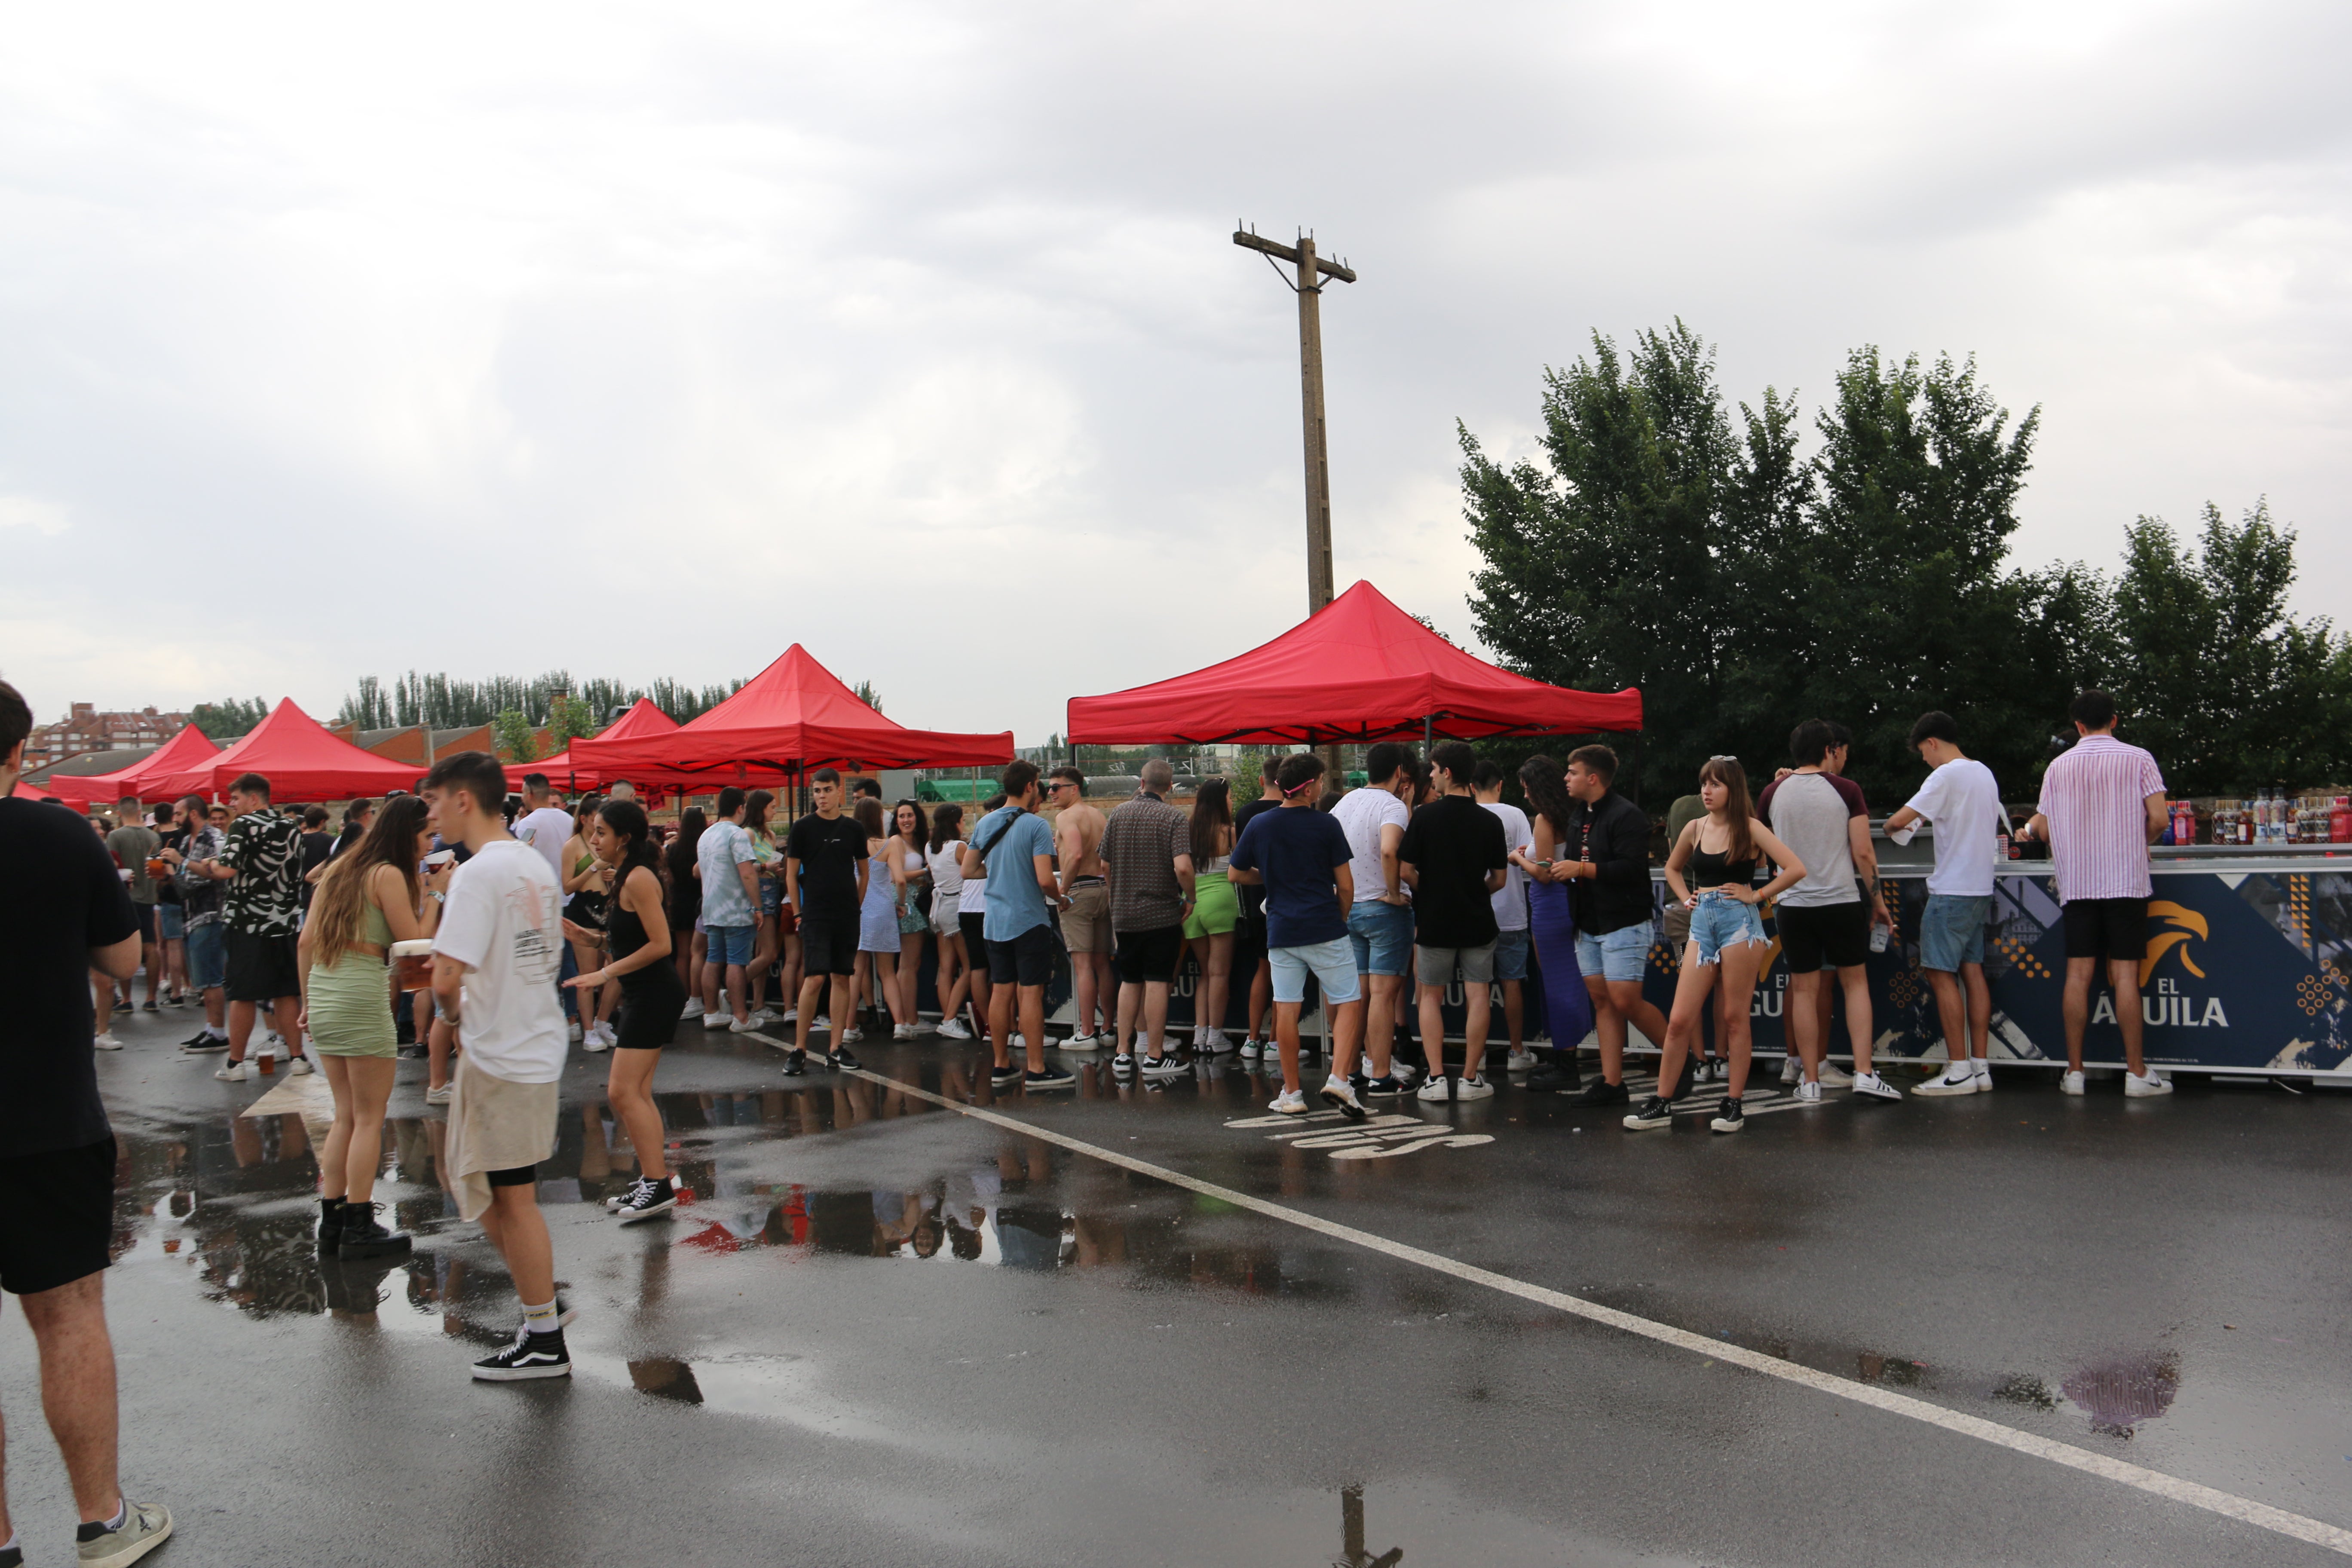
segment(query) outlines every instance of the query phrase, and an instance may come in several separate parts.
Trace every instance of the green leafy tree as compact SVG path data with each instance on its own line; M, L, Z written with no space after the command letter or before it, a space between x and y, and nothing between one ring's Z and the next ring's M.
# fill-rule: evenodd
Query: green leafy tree
M877 690L870 680L862 679L853 688L854 695L877 712L882 711L882 703Z
M535 728L527 715L519 709L509 709L500 712L494 721L494 736L497 752L506 761L516 763L526 763L537 761Z
M217 742L242 736L258 725L268 715L269 708L259 697L244 700L227 697L215 703L199 703L191 712L190 721L206 736Z
M2115 683L2130 737L2157 754L2176 794L2228 794L2271 785L2294 788L2340 782L2352 771L2352 646L2324 618L2298 619L2285 603L2296 575L2294 531L2275 524L2263 500L2233 526L2209 502L2197 544L2184 543L2162 519L2142 515L2127 531L2125 568L2114 587L2115 619L2123 647L2122 672Z
M575 739L593 736L600 727L595 711L583 700L564 694L554 697L550 703L547 724L550 733L551 752L562 752Z

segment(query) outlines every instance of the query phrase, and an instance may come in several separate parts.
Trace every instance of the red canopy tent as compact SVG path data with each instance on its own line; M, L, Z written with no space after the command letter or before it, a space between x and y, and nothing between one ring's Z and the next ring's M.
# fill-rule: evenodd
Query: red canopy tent
M535 763L506 764L509 789L520 790L525 774L542 773L551 782L562 781L566 788L604 788L618 777L628 776L633 784L658 787L659 781L618 773L606 773L581 763L572 748L569 748ZM597 740L618 741L674 732L681 727L649 699L640 698L625 714L600 732Z
M55 793L44 785L28 784L20 779L13 785L11 798L26 799L39 801Z
M210 788L225 792L240 774L252 772L269 779L275 804L339 800L382 795L392 789L415 790L422 770L371 752L335 736L298 707L290 699L284 699L262 722L235 744L215 755L208 771Z
M73 805L110 805L128 796L146 802L159 802L192 793L210 795L212 787L210 763L221 747L192 723L164 744L129 767L101 774L53 775L40 790Z
M898 724L866 704L797 643L725 702L687 724L665 733L616 738L614 731L573 742L569 752L578 766L604 777L712 790L729 784L795 782L808 771L830 765L861 770L1000 764L1012 760L1013 733L963 733L913 730Z
M1505 734L1565 734L1642 729L1642 699L1637 689L1600 694L1559 688L1497 668L1453 645L1394 605L1369 582L1360 582L1292 630L1249 652L1195 672L1108 695L1073 699L1067 705L1067 738L1072 744L1247 743L1309 746L1421 739L1431 732L1462 740Z

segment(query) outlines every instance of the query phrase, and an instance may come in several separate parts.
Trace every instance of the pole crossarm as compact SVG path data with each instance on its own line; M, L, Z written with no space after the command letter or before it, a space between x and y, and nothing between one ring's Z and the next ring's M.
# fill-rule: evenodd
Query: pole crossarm
M1297 266L1302 260L1301 249L1295 246L1286 246L1262 237L1250 230L1237 229L1233 236L1234 244ZM1318 275L1331 277L1350 284L1359 279L1352 268L1318 256L1314 258L1314 269Z

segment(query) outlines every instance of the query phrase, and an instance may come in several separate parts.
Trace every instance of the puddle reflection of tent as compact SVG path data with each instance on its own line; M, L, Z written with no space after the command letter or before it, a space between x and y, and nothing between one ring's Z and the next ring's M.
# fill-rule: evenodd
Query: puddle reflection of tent
M2068 1376L2061 1386L2068 1400L2090 1413L2095 1429L2129 1437L2136 1424L2167 1414L2179 1387L2179 1361L2175 1353L2160 1352L2087 1365Z

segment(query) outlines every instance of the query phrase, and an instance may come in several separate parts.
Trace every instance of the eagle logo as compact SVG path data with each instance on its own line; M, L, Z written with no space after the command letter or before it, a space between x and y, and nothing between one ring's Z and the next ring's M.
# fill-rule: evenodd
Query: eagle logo
M2188 945L2192 938L2206 939L2210 934L2208 923L2202 914L2168 900L2152 900L2148 907L2149 917L2162 921L2167 928L2151 937L2140 965L2139 984L2145 989L2164 955L2178 949L2180 964L2191 974L2202 980L2206 975L2191 955Z

